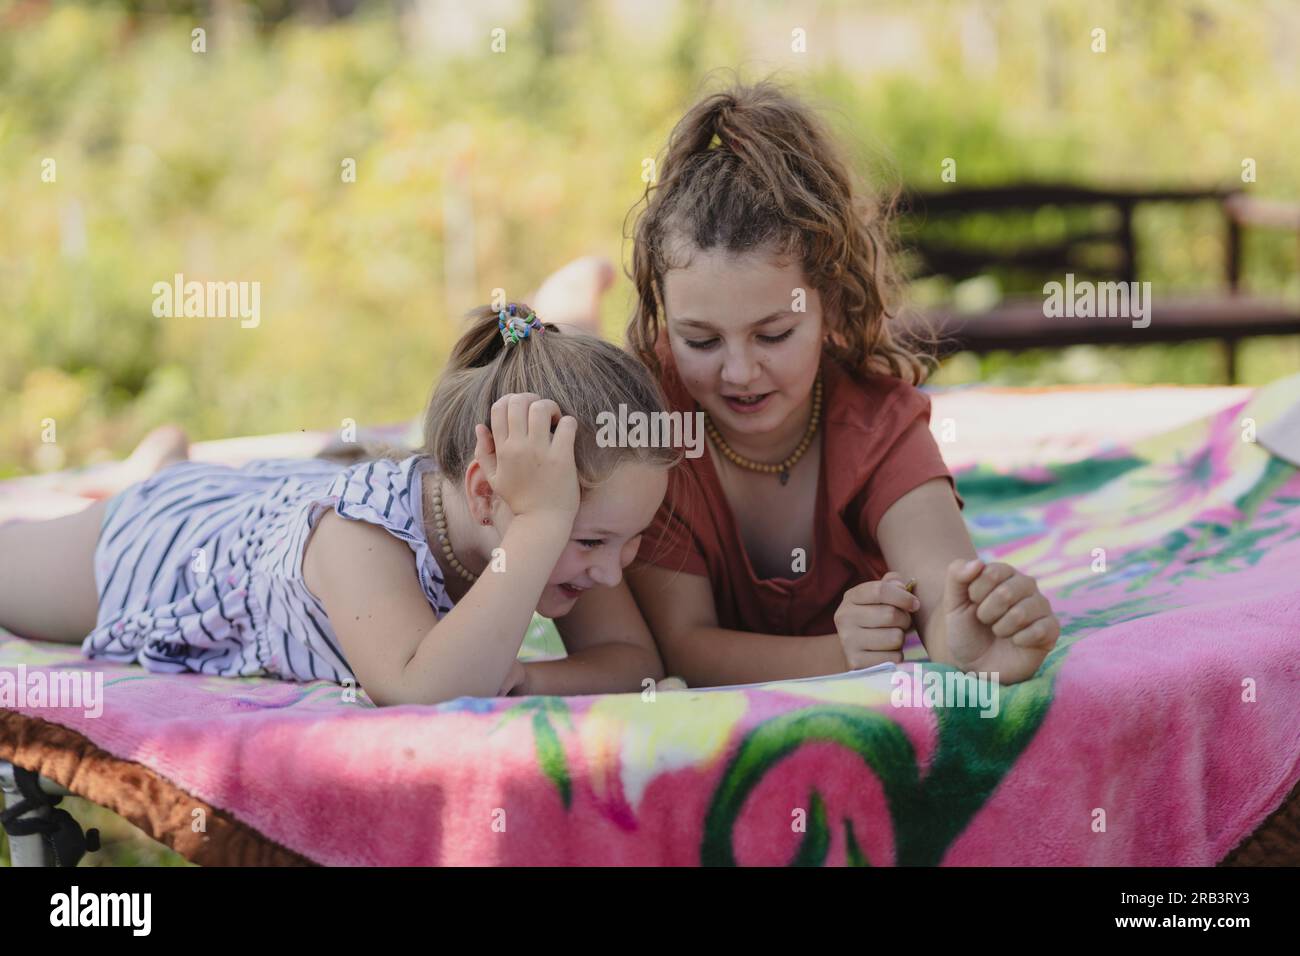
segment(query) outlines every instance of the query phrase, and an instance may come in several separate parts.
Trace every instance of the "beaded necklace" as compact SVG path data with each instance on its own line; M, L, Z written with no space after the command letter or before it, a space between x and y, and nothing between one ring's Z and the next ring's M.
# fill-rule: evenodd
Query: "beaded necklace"
M447 522L442 502L441 477L436 475L432 496L432 500L436 534L439 540L442 552L448 563L461 577L471 584L476 580L478 576L466 568L455 555L448 536Z
M810 446L819 424L822 407L823 384L820 371L814 386L811 417L807 428L800 442L793 453L780 462L773 464L753 461L738 454L727 444L706 412L704 419L706 432L712 441L729 461L743 468L761 473L778 474L782 485L787 484L791 469L803 456Z

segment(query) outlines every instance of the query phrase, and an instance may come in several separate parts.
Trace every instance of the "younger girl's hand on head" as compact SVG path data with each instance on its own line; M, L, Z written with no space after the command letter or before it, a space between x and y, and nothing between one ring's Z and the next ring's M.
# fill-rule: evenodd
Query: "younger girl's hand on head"
M850 669L864 668L891 661L898 664L903 660L902 649L906 633L912 629L911 612L919 607L919 600L904 587L905 582L901 573L890 571L878 581L865 582L847 590L834 617L845 658Z
M958 559L949 564L943 610L946 617L948 650L955 665L967 671L997 672L1001 683L1015 682L1031 677L1060 636L1060 625L1046 597L1040 593L1035 580L1005 563Z
M532 393L502 395L493 405L491 411L491 430L481 424L475 426L476 438L475 457L492 487L516 516L550 514L572 523L579 506L579 485L574 455L577 420L570 416L562 416L556 403Z

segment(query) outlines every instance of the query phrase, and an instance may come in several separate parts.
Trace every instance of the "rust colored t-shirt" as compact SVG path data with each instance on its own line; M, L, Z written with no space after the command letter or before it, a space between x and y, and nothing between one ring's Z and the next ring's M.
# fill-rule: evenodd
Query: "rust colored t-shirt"
M758 578L752 568L737 525L713 466L714 447L706 440L702 457L684 460L672 471L666 500L642 538L637 560L668 569L707 577L712 585L719 627L757 633L812 635L835 633L834 616L845 591L861 582L880 579L888 570L874 536L882 515L904 494L936 476L948 478L960 509L965 506L929 429L930 399L925 393L898 378L876 375L859 377L828 356L823 359L823 433L815 519L815 542L804 572L788 578ZM670 409L693 413L697 406L685 388L666 349L660 349L664 386Z

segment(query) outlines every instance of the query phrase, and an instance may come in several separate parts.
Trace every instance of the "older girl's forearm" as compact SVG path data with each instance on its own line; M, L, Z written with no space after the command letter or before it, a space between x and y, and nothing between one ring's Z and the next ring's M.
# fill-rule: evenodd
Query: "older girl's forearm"
M657 654L650 650L633 644L611 642L576 651L564 659L524 663L528 675L528 694L533 695L563 695L642 691L646 678L656 683L665 676Z
M540 596L567 542L571 526L551 517L523 515L512 520L501 543L505 570L484 572L447 615L427 633L405 668L401 679L403 702L435 703L461 696L495 696L515 659Z
M750 633L714 627L698 627L685 634L678 643L690 646L689 654L664 653L667 673L682 677L691 687L762 682L839 673L849 669L838 635L793 636Z
M931 662L956 666L948 651L946 629L946 617L940 607L932 610L927 618L918 622L916 630Z

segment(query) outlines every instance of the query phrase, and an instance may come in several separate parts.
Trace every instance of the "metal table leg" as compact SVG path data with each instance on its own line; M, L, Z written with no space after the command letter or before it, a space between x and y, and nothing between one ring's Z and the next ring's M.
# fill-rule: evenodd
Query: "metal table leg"
M99 850L99 834L95 828L84 833L71 815L56 807L63 797L72 794L65 787L0 759L0 788L4 797L4 809L0 817L9 842L11 865L44 867L75 866L85 852Z

